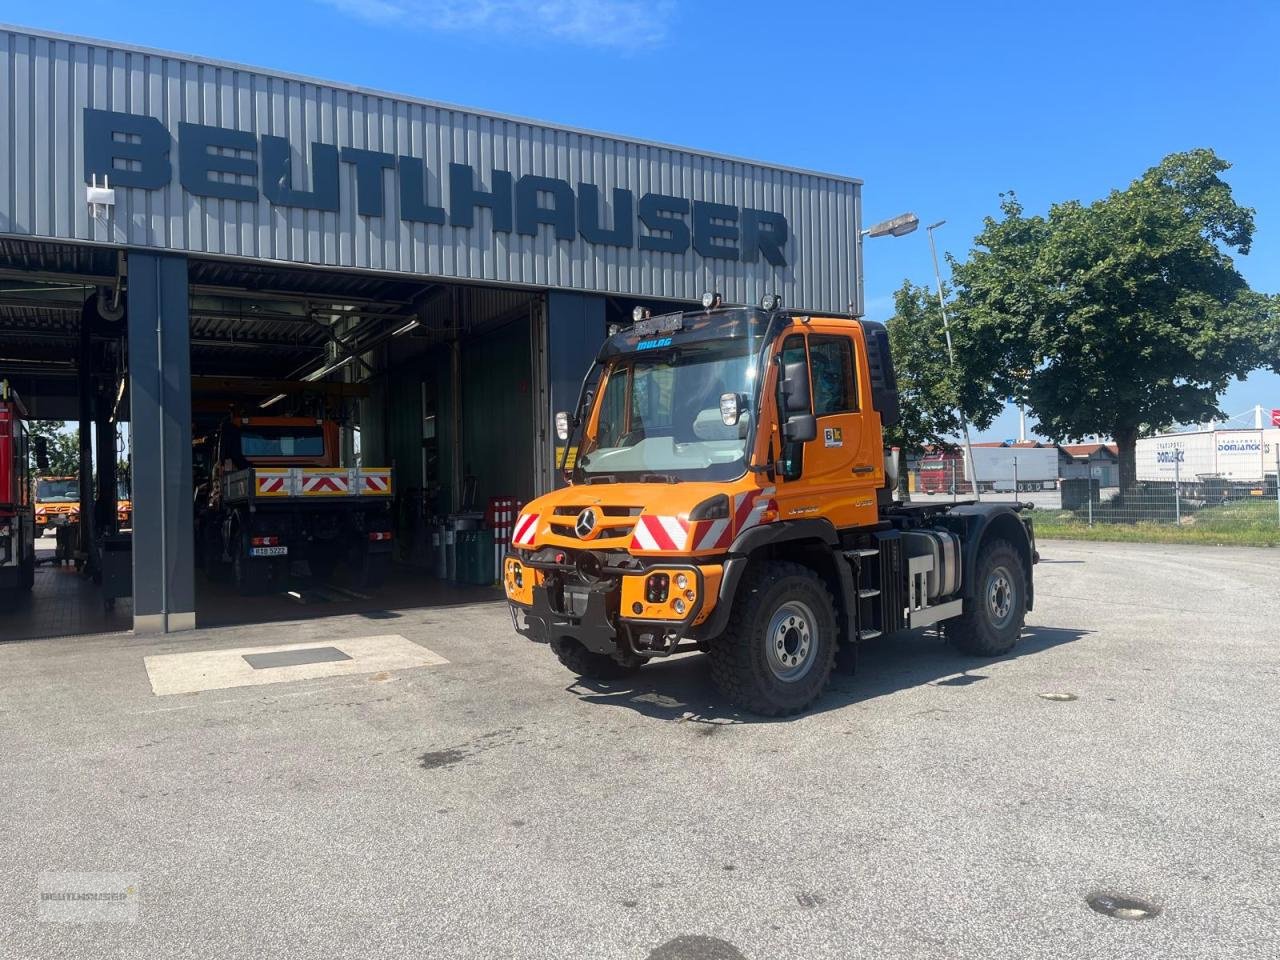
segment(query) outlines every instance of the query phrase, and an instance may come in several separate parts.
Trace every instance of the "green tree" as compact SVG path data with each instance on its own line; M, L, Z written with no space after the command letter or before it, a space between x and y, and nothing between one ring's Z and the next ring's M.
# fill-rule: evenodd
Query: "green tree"
M69 476L77 474L79 467L79 429L68 430L64 421L34 420L29 423L30 436L35 437L44 437L47 442L49 461L49 469L43 473L52 476ZM30 449L32 474L38 473L33 444Z
M1230 166L1206 148L1170 155L1131 184L1087 206L1074 200L1052 206L1047 217L1027 216L1013 194L1002 195L1002 219L988 218L967 263L953 263L964 355L977 373L989 375L1002 396L1023 395L1036 419L1036 432L1062 442L1093 434L1110 434L1119 447L1121 489L1135 483L1135 444L1140 434L1221 415L1216 402L1230 381L1278 360L1266 352L1276 336L1276 311L1265 296L1252 292L1235 266L1231 253L1248 254L1254 232L1253 210L1239 205L1221 176Z
M888 443L901 448L904 454L920 453L927 445L953 446L962 433L961 409L969 417L971 425L978 430L987 429L1003 407L1000 396L993 387L990 374L981 374L957 356L958 366L953 369L949 362L941 313L936 293L929 287L915 285L908 280L895 293L895 313L887 325L900 395L901 417L898 424L886 432Z

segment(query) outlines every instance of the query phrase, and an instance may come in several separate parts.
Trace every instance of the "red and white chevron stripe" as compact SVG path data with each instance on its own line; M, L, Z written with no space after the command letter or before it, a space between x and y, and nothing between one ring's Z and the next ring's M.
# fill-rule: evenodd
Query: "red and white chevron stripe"
M259 476L257 479L257 493L260 495L271 495L284 493L285 489L285 482L286 478L283 476Z
M689 537L690 522L680 517L667 516L641 515L637 521L630 546L634 549L649 551L677 551L686 549Z
M766 487L753 491L749 491L736 495L734 499L734 531L736 536L760 523L762 514L770 507L770 499L776 491L776 487Z
M701 521L696 524L697 530L694 540L695 544L694 551L701 551L727 548L732 540L733 531L730 520L726 518L708 521Z
M381 475L366 475L364 477L364 486L366 491L377 493L384 493L389 491L390 485L390 477Z
M521 514L515 524L511 543L516 546L530 546L534 545L539 515L535 514Z
M336 493L340 494L349 492L348 479L344 476L333 474L317 474L303 473L302 493L307 494Z

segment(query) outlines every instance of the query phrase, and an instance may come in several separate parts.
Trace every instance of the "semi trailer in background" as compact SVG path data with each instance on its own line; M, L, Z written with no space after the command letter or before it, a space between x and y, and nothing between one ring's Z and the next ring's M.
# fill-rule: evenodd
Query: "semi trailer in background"
M1280 428L1200 431L1160 435L1139 439L1136 448L1136 478L1141 483L1177 485L1185 497L1224 497L1233 498L1257 495L1274 488L1280 444Z
M1003 445L974 445L972 451L978 492L1028 492L1056 488L1059 480L1059 452L1057 446L1015 446ZM972 494L975 488L969 477L964 448L952 450L936 450L925 454L919 461L917 490L926 494Z

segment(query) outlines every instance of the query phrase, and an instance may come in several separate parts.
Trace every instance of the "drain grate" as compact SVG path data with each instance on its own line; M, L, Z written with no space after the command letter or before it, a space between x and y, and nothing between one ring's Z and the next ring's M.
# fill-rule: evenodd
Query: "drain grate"
M334 646L309 648L242 655L244 660L254 669L265 669L318 663L346 661L353 659Z
M1110 893L1095 893L1086 898L1087 905L1096 912L1112 918L1124 920L1141 920L1154 918L1161 912L1161 908L1153 903L1134 897Z

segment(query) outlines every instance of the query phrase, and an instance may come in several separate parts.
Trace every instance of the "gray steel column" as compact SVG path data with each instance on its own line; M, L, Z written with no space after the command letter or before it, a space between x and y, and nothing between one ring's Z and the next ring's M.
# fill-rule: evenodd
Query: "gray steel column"
M187 258L132 250L128 255L128 324L131 434L132 442L134 631L163 632L195 628L194 603L189 314Z

